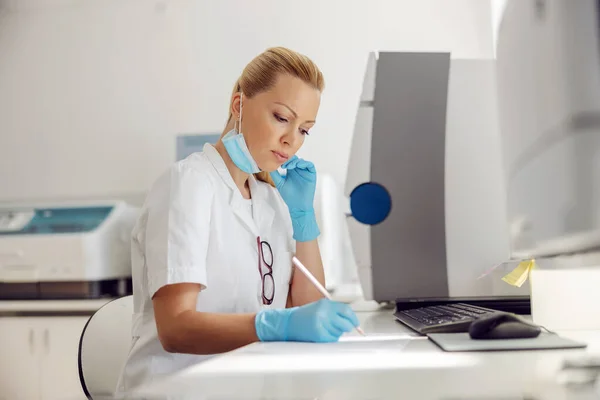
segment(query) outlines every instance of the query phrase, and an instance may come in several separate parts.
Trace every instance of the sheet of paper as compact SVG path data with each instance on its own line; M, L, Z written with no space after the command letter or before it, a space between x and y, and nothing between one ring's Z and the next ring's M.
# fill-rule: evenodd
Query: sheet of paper
M502 278L502 280L511 285L517 287L521 287L528 278L531 270L536 267L535 260L527 260L520 262L516 268L511 272Z
M357 354L385 352L402 352L408 343L410 343L410 339L389 336L385 337L381 336L379 340L374 337L364 336L349 336L340 338L340 342L330 343L305 343L283 342L259 343L243 348L235 353L240 354L267 355L283 355L292 356L310 354L321 354L326 353L331 355L344 354Z
M339 342L367 342L390 341L423 340L429 339L425 336L420 336L404 334L386 335L378 335L368 334L365 336L353 335L349 335L340 337Z

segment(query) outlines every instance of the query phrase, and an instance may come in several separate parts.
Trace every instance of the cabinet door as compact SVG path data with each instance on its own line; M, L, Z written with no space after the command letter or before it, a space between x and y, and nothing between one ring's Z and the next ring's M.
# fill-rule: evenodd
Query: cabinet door
M78 346L81 333L89 317L85 316L75 317L55 317L39 318L39 328L41 347L41 400L70 399L86 399L81 386L78 371Z
M36 329L35 318L19 317L0 317L0 400L25 399L40 400L40 370L39 366L40 360L39 356L41 343L38 331Z

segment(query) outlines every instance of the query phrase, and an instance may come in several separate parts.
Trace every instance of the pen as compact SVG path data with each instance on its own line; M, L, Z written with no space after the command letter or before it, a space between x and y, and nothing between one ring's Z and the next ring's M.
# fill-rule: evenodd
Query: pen
M304 274L319 291L322 295L326 297L327 299L332 300L332 298L328 291L324 288L321 284L310 272L297 258L298 257L293 256L292 261L297 268ZM357 325L356 329L361 335L365 336L365 332Z

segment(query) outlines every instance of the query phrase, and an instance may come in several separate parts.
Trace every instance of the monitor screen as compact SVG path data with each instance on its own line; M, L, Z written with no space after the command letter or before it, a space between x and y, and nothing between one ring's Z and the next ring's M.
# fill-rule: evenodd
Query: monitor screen
M598 0L580 0L576 1L550 0L532 2L513 0L507 3L499 31L497 53L497 72L498 100L506 178L508 220L512 255L517 256L551 255L583 250L591 242L585 238L599 237L600 218L598 197L600 193L600 64L598 30Z

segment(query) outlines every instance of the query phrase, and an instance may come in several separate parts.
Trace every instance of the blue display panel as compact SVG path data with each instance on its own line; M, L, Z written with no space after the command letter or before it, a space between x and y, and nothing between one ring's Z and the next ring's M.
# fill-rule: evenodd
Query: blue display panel
M32 218L22 229L16 230L0 231L0 235L50 234L67 233L76 233L89 232L95 230L109 215L113 208L112 206L102 206L100 207L55 208L48 208L36 209ZM15 218L21 211L7 211L0 210L0 218L8 219Z

